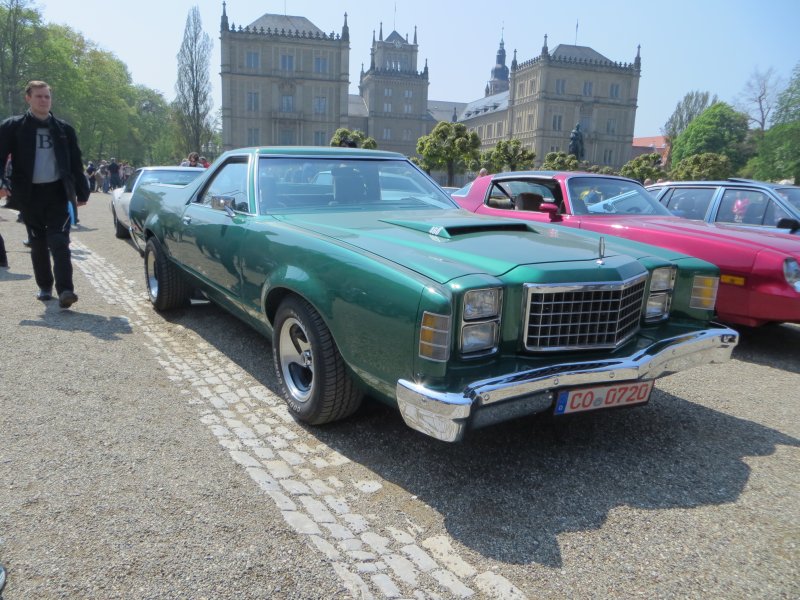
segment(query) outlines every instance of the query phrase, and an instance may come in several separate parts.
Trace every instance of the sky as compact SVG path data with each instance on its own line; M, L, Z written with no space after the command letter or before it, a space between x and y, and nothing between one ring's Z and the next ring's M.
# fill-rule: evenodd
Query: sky
M304 16L323 31L340 33L346 12L350 33L350 93L357 94L360 69L369 67L371 41L383 23L384 40L394 30L412 40L417 27L419 69L429 62L429 100L469 102L483 97L502 37L509 68L516 49L519 63L539 55L546 33L551 52L559 43L589 46L613 62L633 62L640 45L642 64L634 137L661 135L663 126L687 92L697 90L715 93L720 100L736 105L753 73L772 69L785 86L800 58L800 0L674 0L665 3L628 0L575 0L571 2L505 0L495 3L475 0L445 1L415 0L286 0L274 1L228 0L226 10L230 23L246 26L266 13ZM211 62L214 111L221 106L219 29L223 0L138 0L132 3L113 0L32 0L47 22L68 26L127 64L133 82L161 91L169 101L175 97L176 60L190 8L198 6L203 28L213 42ZM57 113L57 89L53 108Z

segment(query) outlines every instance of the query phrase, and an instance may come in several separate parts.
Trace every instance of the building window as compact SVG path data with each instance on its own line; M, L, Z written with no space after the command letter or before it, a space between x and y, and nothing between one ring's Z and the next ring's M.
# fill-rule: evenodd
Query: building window
M411 129L404 129L403 132L403 141L411 141L412 139L412 133Z
M523 84L522 82L518 84L517 91L517 97L521 98L524 94L524 82Z
M327 97L323 96L319 97L315 97L313 101L313 108L314 114L323 115L327 114Z
M387 97L391 97L392 95L392 89L390 88L385 88L384 91L384 96Z
M534 117L533 113L528 113L527 118L527 129L528 131L533 130L534 118Z
M256 146L260 145L260 132L259 128L247 128L247 146Z
M516 117L515 128L516 132L520 132L522 128L522 116L518 116Z
M259 68L260 57L257 52L247 51L245 58L245 64L246 68L255 69Z
M535 88L535 84L534 80L530 80L528 83L528 94L531 95L534 93Z
M392 138L391 132L391 128L384 128L382 134L382 139L385 140L391 140Z
M562 129L563 120L563 116L561 115L553 115L552 125L552 129L555 131L561 131Z
M606 129L606 133L609 134L616 134L616 119L608 119L607 122Z
M325 131L314 131L314 146L327 146L328 144L327 136Z
M259 92L247 92L246 99L246 110L250 112L254 112L259 110Z
M294 130L290 129L281 129L279 135L280 145L286 146L295 145L295 134Z
M490 124L486 126L486 137L488 138L492 138L493 136L493 125Z
M551 145L550 148L550 152L560 152L561 150L559 146L555 145Z
M613 158L613 150L609 149L605 149L603 155L603 163L606 164L612 164Z
M294 55L282 54L280 57L280 66L282 71L294 71Z
M592 91L593 85L592 81L584 81L583 88L583 96L592 96Z
M280 112L294 112L293 100L293 96L289 95L283 95L281 98L281 103Z
M409 99L413 97L413 94L411 89L407 89L405 90L404 91L404 97Z
M590 132L591 128L591 116L582 116L579 121L583 134L585 135Z
M503 122L498 122L496 125L496 133L497 137L501 137L503 134L504 129L504 125Z
M556 79L555 84L555 93L558 95L564 95L566 92L566 79Z
M477 134L480 139L483 139L483 126L479 126L477 129Z
M385 113L391 113L392 111L392 106L391 102L385 102L383 106L383 109Z
M410 104L405 104L404 107L404 113L407 114L411 114L412 112L412 105Z
M616 83L614 83L610 85L610 90L609 94L611 98L619 98L620 96L620 84Z
M327 58L323 57L314 57L314 73L328 73L328 63Z

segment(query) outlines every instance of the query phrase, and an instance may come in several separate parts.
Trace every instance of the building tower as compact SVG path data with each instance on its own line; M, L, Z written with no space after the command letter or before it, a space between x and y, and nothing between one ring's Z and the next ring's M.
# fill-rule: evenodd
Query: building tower
M415 26L413 42L408 42L408 34L404 38L395 30L384 40L381 22L378 38L373 37L369 70L360 74L359 93L366 108L367 134L374 138L381 149L397 151L409 155L415 153L417 139L430 132L430 116L428 112L428 96L429 76L427 62L422 70L418 71L418 52L417 31Z
M489 96L509 90L509 70L505 63L506 61L506 53L504 47L504 42L501 36L500 45L496 57L496 63L491 72L491 79L487 84L485 91L485 96Z

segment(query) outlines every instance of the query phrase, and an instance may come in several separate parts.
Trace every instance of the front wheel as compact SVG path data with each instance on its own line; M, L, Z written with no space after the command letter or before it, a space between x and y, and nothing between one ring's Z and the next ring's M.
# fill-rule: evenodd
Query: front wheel
M328 328L319 314L308 302L296 297L290 297L283 301L276 314L273 332L273 357L274 367L289 409L299 420L314 425L322 424L345 418L355 412L361 404L362 394L349 373Z
M170 262L156 238L152 237L147 242L144 254L145 277L149 298L156 310L162 311L185 306L189 301L191 289L176 266Z

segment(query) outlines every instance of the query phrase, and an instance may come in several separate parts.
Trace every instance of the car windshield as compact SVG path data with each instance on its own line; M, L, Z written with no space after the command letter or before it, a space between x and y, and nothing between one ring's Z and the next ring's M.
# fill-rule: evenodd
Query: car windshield
M800 187L788 187L784 188L777 188L775 191L779 194L792 205L795 209L800 210Z
M161 170L143 171L139 184L155 183L184 186L196 179L204 170Z
M383 210L431 208L458 208L446 192L409 162L402 159L317 158L297 157L262 157L259 162L258 179L259 213L291 212L323 209L332 210Z
M662 205L640 184L622 179L618 179L598 177L573 177L568 180L568 187L574 214L609 215L617 214L636 215L648 215L671 216L669 210Z

